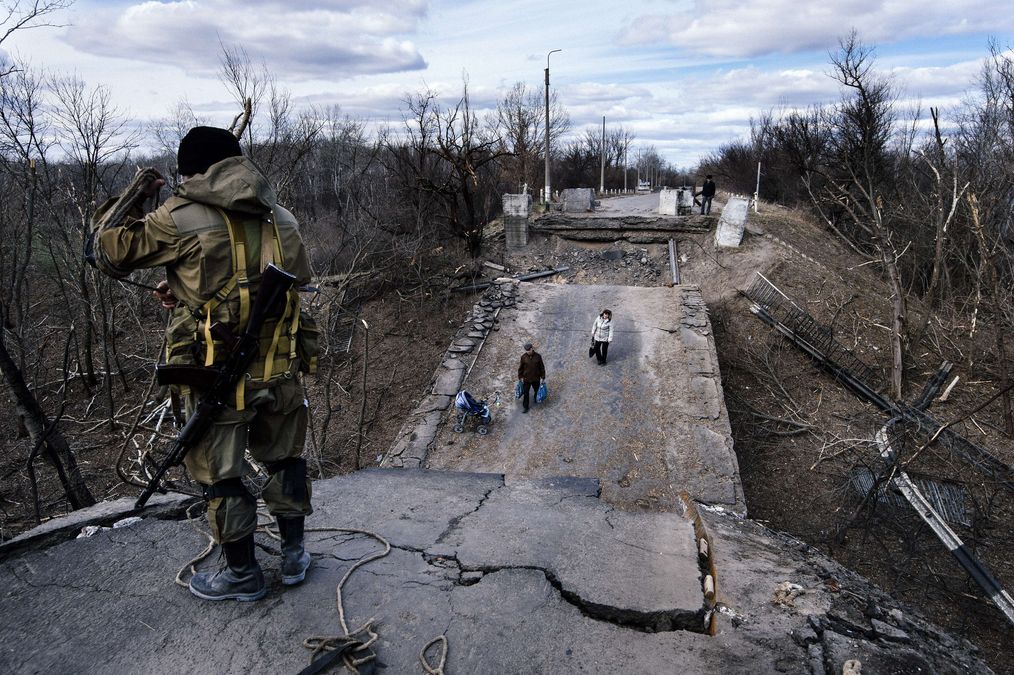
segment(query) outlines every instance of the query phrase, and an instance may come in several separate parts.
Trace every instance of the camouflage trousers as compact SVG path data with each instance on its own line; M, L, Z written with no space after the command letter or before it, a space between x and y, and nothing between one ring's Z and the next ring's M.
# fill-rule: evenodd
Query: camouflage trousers
M307 430L308 410L301 383L294 377L284 379L277 385L262 389L247 388L245 409L241 411L229 406L222 412L200 444L191 450L184 459L186 467L193 479L207 487L224 480L241 478L249 467L243 456L247 449L256 461L267 466L301 455ZM236 541L254 532L257 525L256 503L251 498L240 496L211 497L208 502L208 521L216 543ZM303 516L312 513L310 478L305 478L305 490L286 489L285 470L272 474L260 495L273 516ZM200 394L191 393L186 400L187 414L192 414Z

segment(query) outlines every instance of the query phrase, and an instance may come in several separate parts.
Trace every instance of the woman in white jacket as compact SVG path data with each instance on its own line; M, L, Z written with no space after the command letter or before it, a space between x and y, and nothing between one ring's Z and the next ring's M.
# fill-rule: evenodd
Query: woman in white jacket
M594 321L592 332L593 349L599 365L605 365L607 361L607 356L609 344L612 340L613 329L611 321L612 317L612 312L608 309L604 309Z

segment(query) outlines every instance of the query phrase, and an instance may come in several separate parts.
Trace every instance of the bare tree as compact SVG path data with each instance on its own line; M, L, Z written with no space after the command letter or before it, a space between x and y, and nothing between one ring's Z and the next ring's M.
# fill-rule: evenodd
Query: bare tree
M29 299L25 289L27 274L35 249L33 245L36 229L39 171L44 162L49 145L47 139L47 126L43 113L43 82L24 65L19 64L7 77L0 78L0 165L13 182L12 189L5 190L7 207L2 217L10 227L3 227L3 236L0 240L0 308L0 324L9 327L18 326L19 339L27 316Z
M8 0L0 5L0 46L16 32L35 28L56 26L61 24L50 23L47 17L69 6L72 0ZM0 60L0 78L5 76L17 70L17 64Z
M63 273L75 278L80 299L81 323L85 329L82 338L84 371L89 382L96 383L92 344L97 336L101 340L107 408L110 425L114 416L112 391L113 361L118 359L114 340L116 328L113 324L113 305L109 293L110 281L102 278L83 263L80 255L90 230L90 221L100 196L113 193L116 180L122 174L128 154L136 145L139 131L129 126L125 116L112 104L110 91L101 85L90 89L78 76L53 78L51 86L57 104L52 113L59 144L70 160L68 166L74 170L66 183L69 205L76 211L77 219L68 219L66 227L58 229L63 241ZM96 337L96 323L101 329Z
M495 172L497 160L508 154L500 137L494 134L488 125L482 125L470 102L466 77L461 96L453 107L441 107L434 92L421 93L409 99L406 126L409 142L406 159L417 184L423 191L432 195L440 206L437 216L444 224L448 233L464 240L471 255L477 257L481 249L483 228L497 207Z
M220 79L234 99L240 109L229 128L241 140L246 133L249 146L253 144L253 130L250 125L261 104L272 78L265 66L258 70L254 68L246 51L241 47L230 47L220 43L221 54L220 58L221 68Z
M495 115L490 120L494 135L499 138L503 151L510 157L503 162L503 182L511 189L520 189L522 185L533 186L539 184L544 165L545 141L545 111L543 94L521 82L516 82L497 103ZM550 146L559 147L560 140L571 128L569 116L559 100L557 93L553 92L550 97Z

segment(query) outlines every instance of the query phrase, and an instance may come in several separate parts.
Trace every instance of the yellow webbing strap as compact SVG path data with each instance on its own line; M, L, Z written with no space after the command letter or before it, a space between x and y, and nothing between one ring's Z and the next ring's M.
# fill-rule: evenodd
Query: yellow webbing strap
M289 359L290 363L296 359L297 355L297 335L300 324L300 297L297 289L290 289L290 301L294 304L293 316L290 327L289 336L289 342L290 348Z
M290 316L292 306L291 295L287 300L284 313L279 319L275 327L271 343L264 361L264 366L263 381L266 382L270 380L274 369L274 359L280 339L281 333L286 321Z
M273 227L273 234L274 250L277 261L280 266L285 267L285 260L282 245L282 239L278 227L278 220L274 209L272 209L271 216L271 223Z
M205 306L205 323L203 332L204 336L206 356L204 367L212 367L214 363L214 346L213 337L211 332L212 316L212 311L211 300Z
M223 209L216 208L226 224L230 239L232 258L233 274L226 284L215 293L202 307L205 315L204 338L206 346L205 366L210 367L214 365L215 354L213 337L211 333L211 326L213 322L213 311L238 287L239 291L240 311L238 330L243 331L249 318L250 303L249 282L247 274L247 244L246 231L244 227L237 228ZM235 393L236 409L242 411L245 407L245 378L241 378L237 384Z
M300 297L297 289L291 289L289 292L289 303L291 306L291 313L292 319L290 324L289 337L289 365L297 358L297 334L299 329L300 309ZM272 214L274 226L274 238L279 264L285 265L283 250L281 243L282 239L278 226L278 221L273 210Z
M219 213L221 214L227 225L232 246L232 253L235 284L239 286L240 304L240 313L238 330L244 330L249 317L250 303L249 281L247 273L247 250L246 231L244 227L237 228L227 214L222 209L218 208Z
M281 335L287 319L291 327L289 331L290 345L288 361L289 366L296 357L295 338L295 333L298 329L298 318L299 300L298 291L293 289L289 291L283 316L279 318L272 336L272 340L265 356L262 381L268 382L274 373L275 365L275 358L277 353ZM279 265L284 266L284 257L276 214L272 209L271 218L263 223L262 228L261 255L262 265L277 261ZM273 254L274 260L269 259Z

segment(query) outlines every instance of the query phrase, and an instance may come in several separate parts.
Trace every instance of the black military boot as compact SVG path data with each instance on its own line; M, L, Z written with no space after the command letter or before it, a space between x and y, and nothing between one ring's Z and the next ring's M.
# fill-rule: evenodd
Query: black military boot
M251 534L237 541L222 544L226 565L220 570L213 572L201 572L194 575L189 582L189 589L195 595L203 599L216 601L232 599L242 601L254 601L263 598L267 592L267 588L262 571L256 560L254 549L254 536Z
M311 558L304 548L304 517L278 516L277 521L282 542L281 547L283 558L281 568L283 585L295 585L302 582L311 563Z

